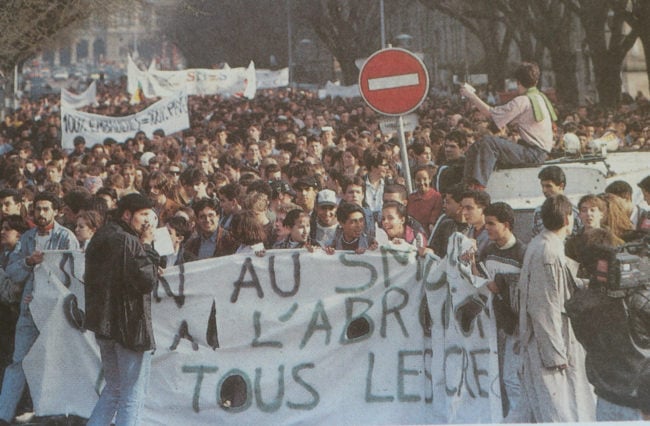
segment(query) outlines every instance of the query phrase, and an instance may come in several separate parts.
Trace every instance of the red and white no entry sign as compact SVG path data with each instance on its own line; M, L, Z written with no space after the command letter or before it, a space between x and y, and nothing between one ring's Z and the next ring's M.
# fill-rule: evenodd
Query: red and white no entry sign
M411 112L420 106L428 93L429 83L428 73L424 64L419 58L409 51L398 48L387 48L379 51L370 56L362 66L359 77L359 86L361 94L368 105L378 112L387 115L402 115Z

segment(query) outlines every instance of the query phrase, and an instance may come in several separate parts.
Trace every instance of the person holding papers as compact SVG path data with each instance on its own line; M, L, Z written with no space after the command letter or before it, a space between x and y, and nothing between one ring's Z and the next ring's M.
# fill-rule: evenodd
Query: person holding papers
M61 205L60 199L54 193L40 192L34 198L34 221L36 226L23 234L20 240L20 250L12 252L6 271L9 278L15 283L23 286L22 299L19 318L16 327L16 332L13 362L5 371L0 398L0 424L11 423L26 384L26 380L22 365L22 361L29 351L38 336L39 332L32 318L29 307L34 289L34 269L44 260L44 250L79 250L79 244L73 232L57 223L54 218L58 216Z

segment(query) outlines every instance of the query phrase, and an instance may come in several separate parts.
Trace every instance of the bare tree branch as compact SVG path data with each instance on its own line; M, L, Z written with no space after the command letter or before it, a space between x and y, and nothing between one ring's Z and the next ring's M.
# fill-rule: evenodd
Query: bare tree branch
M14 0L4 2L0 12L0 69L7 73L14 67L43 49L48 47L64 32L75 28L92 15L103 16L108 16L124 8L138 4L140 0Z

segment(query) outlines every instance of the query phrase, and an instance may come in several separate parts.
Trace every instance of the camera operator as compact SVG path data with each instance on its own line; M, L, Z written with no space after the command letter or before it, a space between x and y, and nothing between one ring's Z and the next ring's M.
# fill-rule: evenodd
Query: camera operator
M611 271L621 272L614 265L616 254L620 249L614 248L612 233L604 229L587 230L586 241L579 259L590 275L589 286L576 292L566 305L576 337L586 349L586 368L588 378L598 396L596 417L598 421L621 421L650 419L650 280L644 279L634 285L621 285L621 279L612 279Z

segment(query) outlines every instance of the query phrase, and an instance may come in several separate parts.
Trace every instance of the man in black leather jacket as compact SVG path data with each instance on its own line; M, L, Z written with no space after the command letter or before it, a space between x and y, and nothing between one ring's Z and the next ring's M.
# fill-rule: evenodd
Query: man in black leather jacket
M158 268L159 256L151 246L156 221L151 202L140 194L133 193L125 196L119 201L115 218L99 230L91 240L86 251L85 286L86 316L86 328L94 332L100 349L106 383L87 425L110 425L113 415L117 414L115 424L139 424L139 415L143 405L150 368L152 351L155 347L151 317L151 292L158 278Z
M588 379L593 386L598 397L597 414L597 421L616 421L650 419L650 286L641 286L627 290L616 298L606 291L605 286L592 279L588 288L580 290L566 303L566 311L569 316L576 336L586 350L586 366Z

